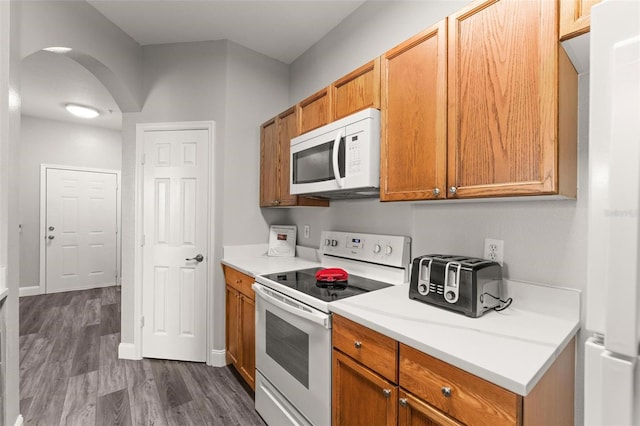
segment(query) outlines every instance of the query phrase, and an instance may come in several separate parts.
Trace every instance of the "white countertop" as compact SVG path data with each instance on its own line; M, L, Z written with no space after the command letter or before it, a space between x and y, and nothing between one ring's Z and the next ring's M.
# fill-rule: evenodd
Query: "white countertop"
M407 284L395 286L330 303L329 307L331 311L370 328L520 395L526 396L578 331L580 323L580 292L576 290L509 281L505 281L508 293L514 300L510 307L500 312L489 312L478 318L472 318L409 299Z
M295 257L279 257L267 256L268 244L257 244L254 245L225 246L223 256L222 263L253 277L259 275L311 268L320 266L320 262L316 260L316 254L314 249L297 246L296 250L297 254Z

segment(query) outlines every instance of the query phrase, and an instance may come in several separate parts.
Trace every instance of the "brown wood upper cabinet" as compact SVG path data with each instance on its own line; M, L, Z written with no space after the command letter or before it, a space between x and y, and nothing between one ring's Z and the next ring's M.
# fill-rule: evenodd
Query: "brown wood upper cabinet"
M591 7L602 0L560 0L560 40L562 41L581 35L590 31L590 15Z
M299 134L305 133L366 108L380 108L380 58L376 59L362 66L298 103L299 119Z
M376 59L362 66L336 81L330 86L332 106L331 122L364 109L369 108L373 108L380 109L380 58Z
M577 186L577 73L558 42L558 2L543 0L477 0L451 15L447 19L388 52L382 58L381 201L549 195L575 197Z
M474 2L448 18L448 81L448 184L450 197L482 197L557 194L576 197L577 126L577 74L558 42L557 23L558 3L546 0L528 1L510 0Z
M298 134L297 107L292 107L262 124L261 129L260 185L260 207L302 206L329 206L329 201L304 197L299 197L290 194L289 178L290 170L290 140Z
M302 134L322 126L331 122L332 112L331 91L329 87L325 87L325 88L315 93L302 101L298 102L299 126L299 134Z
M394 48L382 56L381 161L381 201L429 199L445 198L446 180L446 121L447 117L446 78L446 19L420 33Z

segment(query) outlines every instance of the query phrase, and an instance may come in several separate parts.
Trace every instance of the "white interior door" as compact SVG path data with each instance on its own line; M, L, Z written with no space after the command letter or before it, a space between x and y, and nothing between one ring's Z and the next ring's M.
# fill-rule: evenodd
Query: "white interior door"
M45 250L45 293L50 293L114 285L117 281L117 173L46 168L46 213L44 238Z
M206 361L206 328L208 216L208 130L144 131L143 262L143 317L142 356L149 357L202 362ZM202 259L194 260L200 254Z

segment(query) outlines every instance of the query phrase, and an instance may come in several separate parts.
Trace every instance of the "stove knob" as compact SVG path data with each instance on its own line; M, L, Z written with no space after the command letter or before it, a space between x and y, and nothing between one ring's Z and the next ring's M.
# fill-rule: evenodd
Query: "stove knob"
M380 253L381 249L381 246L379 244L375 244L374 249L374 253Z
M385 253L388 255L391 255L393 250L392 247L393 246L387 245L385 249Z
M330 246L331 242L331 240L329 239L325 239L325 246Z
M332 247L336 247L338 245L338 241L334 239L335 240L331 240L331 245Z

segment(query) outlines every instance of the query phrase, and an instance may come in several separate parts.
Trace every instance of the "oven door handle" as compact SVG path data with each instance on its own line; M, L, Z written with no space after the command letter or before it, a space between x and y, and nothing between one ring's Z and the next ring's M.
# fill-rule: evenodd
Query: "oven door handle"
M257 283L253 283L252 287L256 295L261 298L266 302L271 304L297 317L302 318L314 323L322 326L327 329L331 329L331 317L327 313L308 311L303 308L302 304L286 296L271 290Z
M334 141L332 154L332 161L333 167L334 177L339 188L343 188L343 181L340 174L339 163L339 150L340 144L343 139L343 129L340 129L337 133Z

